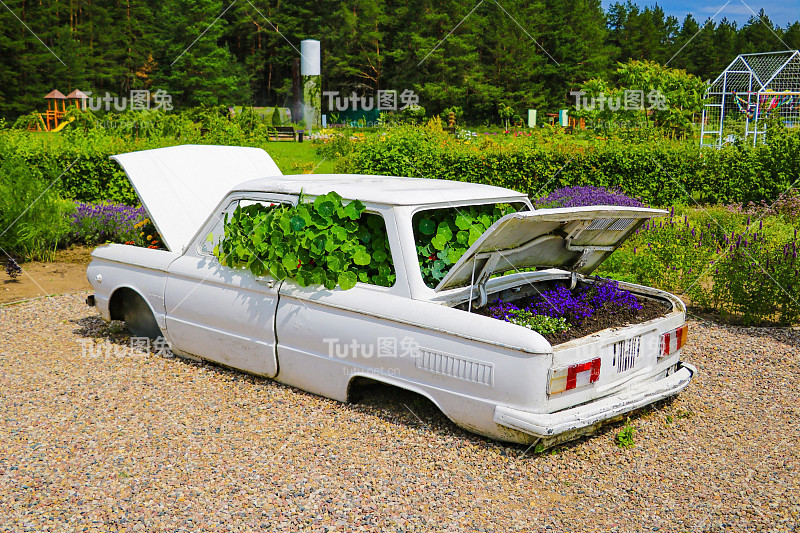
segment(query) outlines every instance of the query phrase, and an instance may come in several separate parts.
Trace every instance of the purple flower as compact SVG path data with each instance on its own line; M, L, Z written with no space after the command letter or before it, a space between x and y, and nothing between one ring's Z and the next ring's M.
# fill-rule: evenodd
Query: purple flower
M556 190L546 197L542 198L535 202L536 208L549 207L575 207L597 205L613 205L633 207L643 207L645 206L640 199L628 196L618 189L607 189L603 187L589 186L577 186L573 187L567 187Z

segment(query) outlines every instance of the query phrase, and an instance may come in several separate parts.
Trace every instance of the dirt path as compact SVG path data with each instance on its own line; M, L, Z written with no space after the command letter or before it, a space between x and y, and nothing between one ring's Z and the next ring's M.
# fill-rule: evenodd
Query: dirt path
M5 272L5 262L0 262L0 305L6 304L48 295L69 293L77 291L90 290L90 286L86 277L86 268L90 260L92 247L73 247L66 250L60 250L56 255L56 261L47 263L39 262L22 263L23 274L12 280Z

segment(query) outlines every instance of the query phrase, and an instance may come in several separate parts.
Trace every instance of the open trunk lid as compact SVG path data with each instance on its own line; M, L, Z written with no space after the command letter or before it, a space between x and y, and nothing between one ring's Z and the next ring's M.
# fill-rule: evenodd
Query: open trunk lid
M135 152L112 156L123 168L169 251L181 252L225 195L237 185L248 180L282 174L270 156L263 149L246 147L203 145L182 145Z
M664 215L667 211L645 208L610 206L588 206L584 207L544 209L532 211L512 213L501 218L485 231L463 255L436 287L437 291L473 285L482 289L492 274L515 270L535 268L559 268L586 275L593 271L623 242L649 218Z

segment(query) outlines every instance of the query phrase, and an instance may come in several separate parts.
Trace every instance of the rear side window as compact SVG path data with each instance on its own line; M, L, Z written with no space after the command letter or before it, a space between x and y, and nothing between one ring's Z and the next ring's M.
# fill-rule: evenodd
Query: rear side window
M510 213L528 210L528 206L521 202L516 203L498 203L464 206L458 206L420 211L414 214L412 219L417 255L423 280L428 287L435 288L451 268L477 239L497 220Z
M232 202L225 211L225 213L232 213L238 208L256 213L269 210L279 205L291 205L289 204L283 204L266 200L243 199ZM204 255L213 255L214 249L219 243L224 236L224 213L216 222L201 244L199 252Z

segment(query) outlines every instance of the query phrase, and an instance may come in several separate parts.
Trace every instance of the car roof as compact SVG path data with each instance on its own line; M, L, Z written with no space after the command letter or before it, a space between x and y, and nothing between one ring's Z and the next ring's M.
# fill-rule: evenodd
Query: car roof
M286 194L303 194L314 197L334 191L346 199L357 199L364 202L403 206L432 204L444 202L460 202L514 198L525 200L526 196L514 190L488 185L446 180L373 175L343 174L303 174L299 175L285 175L254 179L240 184L233 189L234 192L245 191L270 192Z

